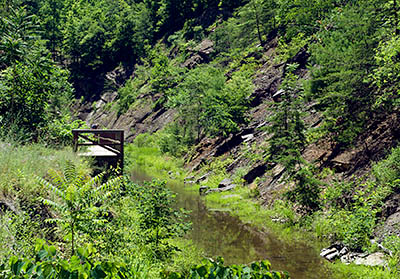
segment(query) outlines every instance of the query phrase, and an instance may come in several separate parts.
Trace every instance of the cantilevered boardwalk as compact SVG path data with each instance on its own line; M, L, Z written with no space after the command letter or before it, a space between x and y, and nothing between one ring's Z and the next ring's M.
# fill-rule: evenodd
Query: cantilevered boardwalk
M115 168L119 168L122 174L124 164L124 130L109 130L87 129L72 129L73 136L74 152L78 152L78 156L93 157L102 165L109 165Z

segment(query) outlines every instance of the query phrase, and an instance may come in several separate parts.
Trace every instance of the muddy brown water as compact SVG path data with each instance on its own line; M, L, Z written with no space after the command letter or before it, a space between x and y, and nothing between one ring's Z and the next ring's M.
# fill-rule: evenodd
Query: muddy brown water
M278 238L276 234L263 231L249 224L244 223L236 217L232 216L226 211L220 211L206 208L198 193L185 189L184 183L169 183L170 189L176 193L176 197L177 207L185 208L190 211L190 220L192 223L192 229L188 232L186 237L192 240L194 244L200 248L205 252L207 257L215 258L218 256L222 256L227 264L246 264L258 260L268 259L271 263L274 270L284 270L288 271L292 279L310 279L331 278L316 250L306 243L298 241L282 240ZM131 176L133 181L139 182L151 179L141 171L134 171Z

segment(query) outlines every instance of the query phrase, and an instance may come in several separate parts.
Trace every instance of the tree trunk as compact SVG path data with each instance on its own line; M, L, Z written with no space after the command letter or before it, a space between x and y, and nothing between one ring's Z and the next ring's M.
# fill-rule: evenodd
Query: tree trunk
M257 34L259 41L260 41L260 45L263 46L263 42L261 34L260 27L259 15L258 13L256 4L253 1L253 7L255 15L256 22Z
M398 14L399 8L397 6L397 0L394 0L393 3L393 8L394 24L394 29L395 35L399 35L400 33L400 31L398 27L399 20L398 18Z

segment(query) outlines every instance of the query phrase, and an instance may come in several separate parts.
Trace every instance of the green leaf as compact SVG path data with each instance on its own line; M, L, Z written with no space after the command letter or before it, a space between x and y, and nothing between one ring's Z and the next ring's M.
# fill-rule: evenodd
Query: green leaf
M91 275L96 279L101 279L106 278L107 275L103 270L101 265L97 265L93 270L92 268Z

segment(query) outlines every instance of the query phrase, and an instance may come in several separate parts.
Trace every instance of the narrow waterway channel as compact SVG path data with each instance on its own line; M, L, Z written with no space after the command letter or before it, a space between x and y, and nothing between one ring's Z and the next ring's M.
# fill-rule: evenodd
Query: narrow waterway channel
M269 259L274 270L284 270L288 271L293 279L311 279L330 278L327 271L323 266L321 259L314 249L305 243L294 241L282 241L276 235L262 231L248 224L243 223L242 221L226 212L211 209L207 209L198 193L185 189L184 183L169 183L169 187L176 193L177 206L184 208L190 211L190 220L192 223L192 228L186 237L190 238L198 247L205 251L207 257L213 257L222 256L227 264L236 264L249 263L256 260ZM133 180L138 182L151 179L139 170L131 174Z

